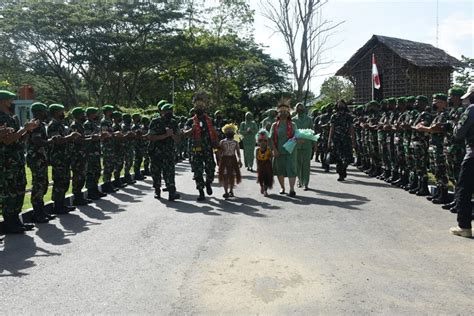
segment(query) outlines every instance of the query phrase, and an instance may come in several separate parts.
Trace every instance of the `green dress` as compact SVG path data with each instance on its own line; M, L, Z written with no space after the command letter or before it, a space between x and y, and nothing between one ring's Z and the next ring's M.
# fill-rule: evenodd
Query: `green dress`
M286 124L282 124L278 127L277 136L277 140L276 145L277 149L280 154L279 157L275 157L273 161L273 169L274 175L286 177L296 177L296 150L290 154L283 146L288 139L287 132L287 128ZM273 143L277 121L272 125L270 133L270 138ZM295 123L291 122L294 132L297 128Z
M240 126L239 132L243 137L242 141L243 143L244 159L244 163L246 168L252 168L254 163L255 143L256 143L255 136L258 131L258 125L252 120L249 121L247 120L242 122ZM246 130L250 129L250 131Z
M309 184L310 174L311 154L312 156L313 141L305 140L303 144L298 144L296 148L296 169L298 180L301 185L306 186ZM306 114L299 114L293 119L298 129L312 129L313 123L310 117Z

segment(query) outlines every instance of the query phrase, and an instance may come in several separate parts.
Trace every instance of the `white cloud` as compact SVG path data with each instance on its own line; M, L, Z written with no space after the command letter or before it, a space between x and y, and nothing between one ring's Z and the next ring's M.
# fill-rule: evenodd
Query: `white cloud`
M472 16L468 17L462 12L457 13L453 13L446 17L443 17L439 26L439 47L455 57L459 58L462 55L473 57L474 51L474 19Z

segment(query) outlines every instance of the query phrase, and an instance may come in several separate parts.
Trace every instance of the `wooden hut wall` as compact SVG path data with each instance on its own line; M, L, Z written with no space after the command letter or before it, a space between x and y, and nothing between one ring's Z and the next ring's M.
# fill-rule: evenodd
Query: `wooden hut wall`
M447 93L449 89L452 85L452 69L450 68L417 67L411 66L409 73L410 78L409 95L425 95L430 98L433 94L438 93Z

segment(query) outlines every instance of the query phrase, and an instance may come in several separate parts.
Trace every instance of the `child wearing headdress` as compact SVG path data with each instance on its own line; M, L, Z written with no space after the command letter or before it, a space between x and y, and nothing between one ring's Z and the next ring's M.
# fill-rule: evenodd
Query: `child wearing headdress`
M257 133L256 138L258 145L255 155L257 163L257 182L260 184L261 192L264 196L268 196L267 190L272 188L274 180L273 176L272 159L272 152L269 145L269 134L266 129L262 129Z
M240 167L242 166L240 152L239 143L234 138L235 134L237 130L237 126L233 124L227 124L221 129L225 136L225 138L219 142L219 181L224 187L225 194L222 196L226 199L230 197L234 197L233 189L235 185L241 182L241 178Z

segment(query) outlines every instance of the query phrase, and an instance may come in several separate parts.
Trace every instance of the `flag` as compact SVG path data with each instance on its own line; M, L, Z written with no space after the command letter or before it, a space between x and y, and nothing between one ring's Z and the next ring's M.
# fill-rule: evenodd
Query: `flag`
M380 89L381 85L380 82L380 78L379 76L375 58L375 56L376 55L372 54L372 74L373 88L378 89Z
M380 81L379 72L377 68L377 64L375 60L375 54L372 54L372 80L374 89L380 89Z

